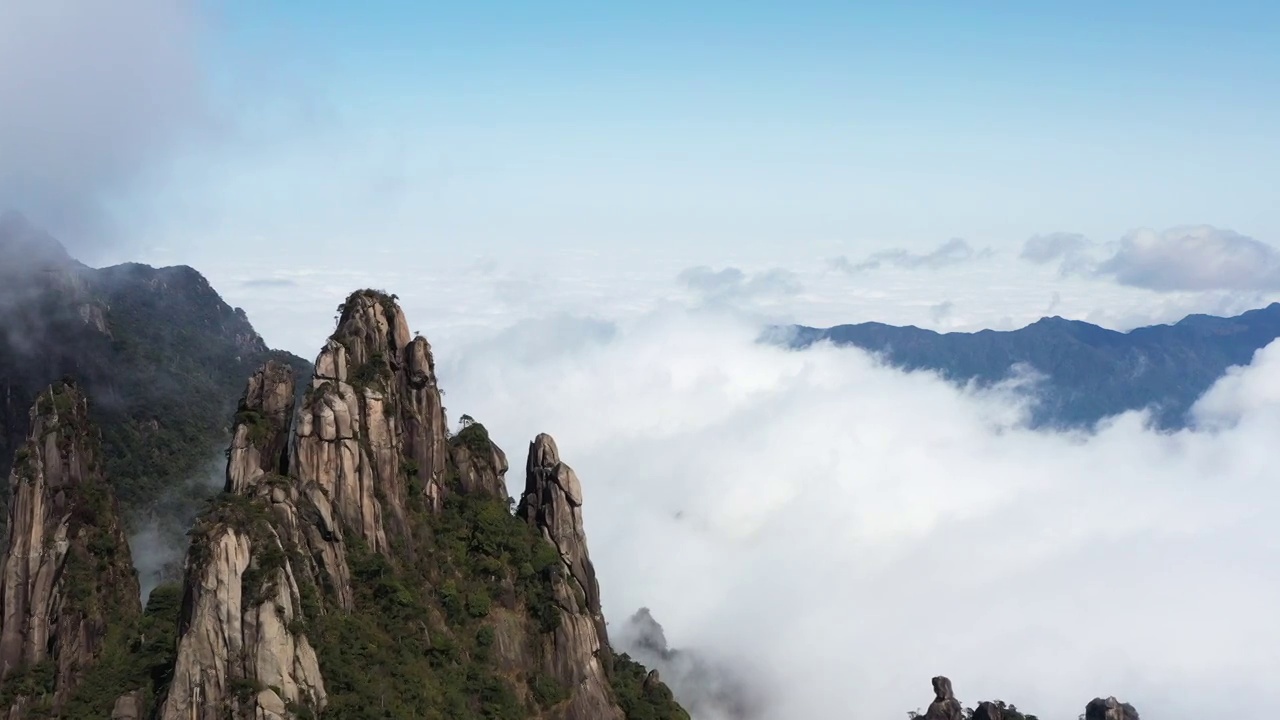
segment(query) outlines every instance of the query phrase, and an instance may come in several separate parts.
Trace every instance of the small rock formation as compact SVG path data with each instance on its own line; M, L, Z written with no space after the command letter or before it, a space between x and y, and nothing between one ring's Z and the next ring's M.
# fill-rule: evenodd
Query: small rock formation
M509 468L507 457L499 447L491 442L484 427L478 424L470 424L459 432L450 443L450 458L457 474L459 490L464 493L481 493L500 498L508 496L504 477Z
M354 293L342 306L338 327L315 361L315 375L304 399L296 431L297 449L295 476L315 480L331 499L344 525L361 536L376 553L389 550L391 538L408 536L406 501L410 474L417 482L413 491L425 494L431 507L440 508L448 450L447 426L434 371L434 361L426 338L410 336L406 320L393 298L372 290Z
M936 718L954 720L964 718L964 711L954 696L950 680L945 677L933 677L932 682L936 698L925 714L921 716L914 713L909 715L929 720ZM1106 699L1096 698L1088 703L1083 716L1084 720L1139 720L1139 715L1132 705L1121 703L1112 696ZM1024 720L1030 716L1019 711L1016 706L999 701L991 702L980 702L972 711L971 720Z
M289 366L271 361L251 378L241 401L228 460L226 494L196 524L187 561L182 621L172 682L158 712L162 720L286 719L296 717L291 708L304 707L318 712L326 705L326 692L317 657L302 627L318 607L304 608L302 583L322 588L322 578L335 595L350 604L349 572L341 539L326 494L315 484L293 482L278 473L286 466L289 420L294 394L293 374Z
M613 700L606 664L611 655L606 628L600 605L598 582L587 549L581 511L583 499L580 482L572 468L560 461L558 447L549 435L541 434L531 443L526 466L526 487L516 514L540 531L543 537L555 546L567 572L559 575L554 586L554 595L561 617L558 627L542 643L543 670L573 691L562 716L563 720L622 720L624 716Z
M9 479L8 543L0 574L0 682L14 682L19 675L48 667L47 697L18 697L6 716L11 720L22 719L35 704L57 713L100 657L110 624L126 623L140 615L139 586L116 502L103 473L99 432L89 423L87 402L74 384L60 383L43 392L30 412L30 435L18 451Z
M937 676L932 679L932 685L935 695L935 699L930 705L924 717L928 720L963 720L963 710L959 701L955 698L950 679L943 676Z
M1085 720L1140 720L1138 712L1132 705L1118 701L1115 697L1095 698L1087 704L1085 714Z
M971 720L1004 720L1004 711L1000 706L992 702L985 701L978 704L974 711Z

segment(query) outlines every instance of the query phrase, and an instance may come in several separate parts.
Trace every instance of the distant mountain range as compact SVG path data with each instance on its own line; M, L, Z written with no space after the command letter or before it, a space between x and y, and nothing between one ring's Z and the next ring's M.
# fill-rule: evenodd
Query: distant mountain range
M1083 427L1124 411L1151 408L1156 425L1168 430L1187 426L1189 408L1231 366L1249 364L1254 353L1280 336L1280 302L1230 318L1196 314L1170 325L1155 325L1122 332L1059 317L1045 318L1018 330L940 333L912 326L901 327L872 322L821 329L797 325L771 334L769 339L802 349L825 340L839 346L854 346L880 355L889 365L908 370L931 370L954 382L987 385L1008 378L1016 365L1027 365L1043 376L1031 422L1038 427Z

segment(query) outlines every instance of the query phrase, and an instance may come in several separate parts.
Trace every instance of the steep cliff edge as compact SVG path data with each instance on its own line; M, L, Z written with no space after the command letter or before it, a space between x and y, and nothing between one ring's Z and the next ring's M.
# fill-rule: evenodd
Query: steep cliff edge
M287 418L294 402L291 370L270 362L250 379L238 409L228 458L226 491L197 522L188 558L176 661L157 715L165 720L194 720L379 717L520 720L688 720L658 677L623 656L615 662L600 611L599 590L582 533L582 485L545 434L533 441L526 467L526 490L516 513L506 490L507 459L480 424L468 421L456 436L447 427L429 344L411 335L394 297L374 291L359 291L341 305L338 327L322 349L291 426Z
M60 382L41 393L30 413L30 434L17 452L9 477L8 544L0 574L0 698L11 720L65 711L69 715L93 706L77 696L82 687L90 686L95 693L115 683L110 674L123 670L118 667L99 668L121 653L140 616L139 588L116 501L104 476L100 436L89 420L87 401L76 386Z

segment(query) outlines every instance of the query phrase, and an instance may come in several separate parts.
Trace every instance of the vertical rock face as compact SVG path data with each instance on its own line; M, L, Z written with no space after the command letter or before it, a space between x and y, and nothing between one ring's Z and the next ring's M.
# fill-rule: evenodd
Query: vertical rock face
M407 537L407 497L410 474L418 482L413 491L423 493L432 507L440 508L448 450L446 421L435 376L431 349L424 338L411 338L402 312L390 297L371 290L354 293L342 306L338 327L315 362L315 374L301 410L297 430L296 477L315 480L332 500L339 518L376 552L388 551L392 539Z
M63 383L51 387L41 394L30 414L31 433L19 450L9 478L8 548L0 572L0 680L12 682L22 673L39 673L53 681L44 687L52 696L19 699L9 711L9 718L24 717L24 709L38 703L46 709L59 710L99 657L111 622L126 622L140 614L139 587L115 499L103 475L99 434L89 423L86 401L75 386Z
M609 689L608 668L611 652L600 606L598 582L587 549L581 511L583 499L580 483L575 472L560 460L558 448L550 435L541 434L531 443L526 468L526 486L517 514L539 530L545 539L555 546L566 572L559 574L552 589L561 618L557 629L542 642L544 670L573 691L562 716L566 720L588 720L621 719L624 715L614 703Z
M227 469L227 493L198 522L187 561L182 620L172 683L158 713L165 720L223 720L228 717L267 720L291 718L300 707L316 712L325 706L327 697L316 654L302 628L318 607L304 607L302 582L311 587L329 586L340 602L351 603L346 553L326 495L314 484L296 483L278 473L285 465L290 412L293 406L293 377L289 366L271 362L251 378L240 404Z
M237 410L234 434L230 448L226 492L244 494L263 476L269 473L284 474L287 469L281 465L284 459L289 439L288 431L293 410L294 392L292 367L272 360L252 375Z

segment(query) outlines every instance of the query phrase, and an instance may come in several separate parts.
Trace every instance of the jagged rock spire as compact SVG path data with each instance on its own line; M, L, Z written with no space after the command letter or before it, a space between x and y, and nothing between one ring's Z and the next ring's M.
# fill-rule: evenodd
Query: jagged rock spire
M351 593L345 550L327 497L318 485L286 477L280 473L287 466L289 429L294 394L293 375L288 366L270 361L250 378L237 412L228 460L226 493L197 521L186 565L183 615L172 682L157 715L162 720L221 720L225 718L271 720L294 717L287 709L291 705L318 711L328 702L317 655L305 633L293 629L308 620L302 601L302 585L327 588L341 607L350 607Z
M367 290L353 293L342 306L338 327L316 360L314 378L300 410L297 426L297 454L292 472L298 478L317 481L330 496L343 523L380 553L390 548L390 536L407 536L407 494L411 474L431 507L440 508L448 451L446 421L434 372L434 362L426 338L411 337L404 316L393 296Z
M612 701L607 668L611 653L600 605L598 581L587 550L581 510L583 499L580 481L571 467L561 461L555 441L548 434L541 434L531 443L526 466L526 488L516 513L537 529L556 548L566 571L556 577L553 592L561 617L558 627L543 643L544 669L564 685L574 689L563 720L622 720L622 714Z
M103 474L99 432L89 422L87 402L74 384L59 383L42 392L30 414L30 435L17 453L10 477L8 544L0 574L0 678L7 678L50 659L55 665L53 708L60 708L98 657L110 623L127 622L141 612L139 586L116 502ZM20 710L8 717L23 717Z
M233 438L228 457L226 492L246 494L260 478L269 473L282 474L287 470L285 462L289 437L288 432L294 404L294 392L293 370L289 365L272 360L256 371L249 381L237 411Z

